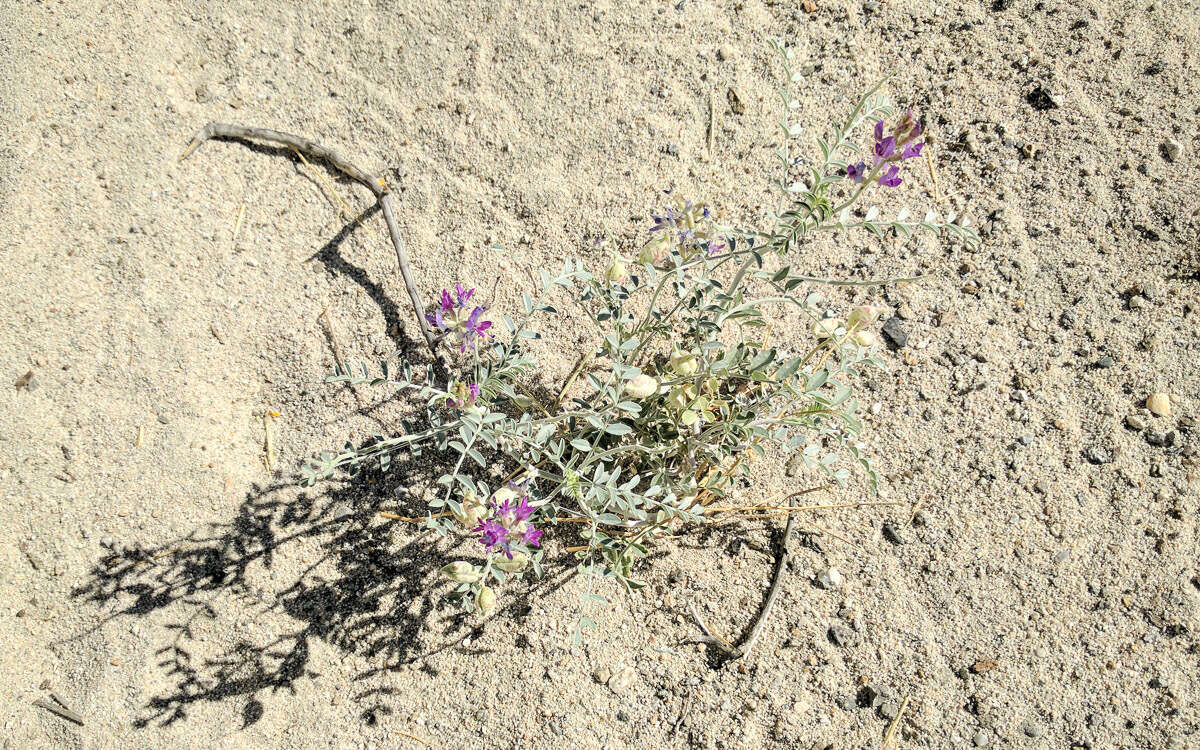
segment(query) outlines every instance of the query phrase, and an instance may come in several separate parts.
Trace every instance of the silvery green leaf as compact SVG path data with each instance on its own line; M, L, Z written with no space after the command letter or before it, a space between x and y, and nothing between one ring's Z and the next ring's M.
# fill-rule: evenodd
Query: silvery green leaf
M878 206L872 205L868 210L865 216L864 222L872 222L877 218L879 214L879 210Z
M575 449L582 452L589 452L591 449L591 444L584 440L578 438L570 440L570 445Z

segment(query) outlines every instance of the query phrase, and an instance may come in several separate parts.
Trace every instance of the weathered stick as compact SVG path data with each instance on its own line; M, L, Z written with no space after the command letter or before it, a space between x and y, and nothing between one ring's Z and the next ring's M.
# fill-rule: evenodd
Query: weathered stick
M789 543L797 516L790 514L781 540L772 582L761 611L741 645L734 647L725 639L711 631L702 621L693 607L690 612L704 636L704 641L720 649L728 660L744 659L749 656L775 604L779 592L790 551Z
M213 138L230 138L253 141L264 141L293 149L313 159L321 159L351 179L367 187L375 196L386 221L391 241L395 249L400 272L422 333L435 359L445 369L444 357L437 348L438 339L430 328L425 316L424 307L413 277L407 254L395 217L389 188L384 180L369 173L341 157L337 152L308 139L280 131L225 123L211 122L198 132L180 157L180 162L189 156L206 141Z
M82 726L85 722L83 717L79 714L69 709L65 706L45 698L39 698L32 702L36 706L47 710L63 718L76 723Z

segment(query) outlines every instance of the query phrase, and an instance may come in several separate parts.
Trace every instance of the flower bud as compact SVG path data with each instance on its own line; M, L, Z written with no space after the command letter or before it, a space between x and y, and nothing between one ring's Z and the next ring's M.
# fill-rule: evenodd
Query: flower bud
M876 345L879 340L877 335L871 331L863 330L865 331L856 331L854 334L854 340L860 347L869 348Z
M675 372L682 377L689 377L695 374L698 368L698 361L696 356L689 352L681 352L677 350L670 360L670 366Z
M866 305L855 308L850 314L848 319L849 325L864 328L871 325L877 321L883 311L881 307L870 305Z
M630 280L630 276L628 270L624 262L619 259L614 259L607 268L604 275L606 281L618 283L624 283Z
M485 615L489 614L496 609L497 599L495 592L490 587L485 585L480 588L476 600L476 605L481 613Z
M657 393L659 388L659 383L654 377L645 374L641 374L631 379L625 386L625 392L634 398L640 399L649 397Z
M524 553L519 552L514 554L512 560L502 559L493 563L493 566L503 571L512 573L521 571L528 566L530 559L528 555Z
M837 329L844 324L839 318L826 318L815 323L812 328L812 332L815 337L819 339L824 339L833 337Z
M455 561L441 568L442 575L451 580L460 583L473 583L479 580L480 575L475 566L468 562L464 561Z

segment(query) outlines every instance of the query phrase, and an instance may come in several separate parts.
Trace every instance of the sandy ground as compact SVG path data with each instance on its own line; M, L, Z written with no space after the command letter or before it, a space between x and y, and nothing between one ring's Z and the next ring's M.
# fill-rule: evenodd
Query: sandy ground
M239 0L175 11L155 2L6 3L0 11L0 375L0 715L3 748L246 747L419 747L564 747L875 748L903 702L898 747L1200 748L1200 569L1197 562L1200 274L1197 262L1198 11L1194 3L938 2L646 2L249 3ZM601 630L573 649L566 640L585 584L560 573L529 591L507 591L501 615L483 625L448 608L436 572L448 547L372 510L418 507L429 477L419 465L366 483L297 488L294 468L311 452L386 430L400 407L383 392L322 383L335 364L322 310L351 360L421 353L379 216L350 220L372 204L363 190L338 182L349 218L321 177L282 153L216 141L177 164L190 135L211 118L279 128L318 138L399 185L398 208L422 289L463 281L482 288L498 309L513 306L538 269L574 255L600 266L589 239L606 228L634 247L665 187L720 206L731 220L757 223L772 200L778 66L769 39L789 40L807 77L799 90L804 121L814 127L847 109L851 93L891 70L890 94L926 113L937 177L917 169L896 194L915 209L968 210L986 234L978 253L932 240L821 240L794 260L825 276L927 275L925 282L871 296L897 314L909 340L863 383L872 446L899 506L809 516L776 613L749 663L719 668L694 644L689 601L721 632L740 634L757 610L772 567L776 525L754 522L664 544L639 595L603 590L615 606L592 606ZM545 382L560 382L589 338L570 316L546 323ZM815 483L767 460L738 497L758 499ZM87 719L81 728L31 704L51 691ZM263 465L264 413L275 412L276 471ZM1153 417L1143 403L1154 390L1171 394L1171 416ZM844 576L841 588L822 589L816 578L831 565ZM706 154L709 100L717 113L712 159ZM832 290L833 306L865 298Z

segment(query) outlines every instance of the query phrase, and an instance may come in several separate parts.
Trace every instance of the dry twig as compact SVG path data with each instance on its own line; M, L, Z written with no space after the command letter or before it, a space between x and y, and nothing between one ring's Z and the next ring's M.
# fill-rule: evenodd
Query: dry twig
M207 140L214 138L226 138L273 143L293 150L310 158L323 160L339 172L370 189L375 196L386 221L391 241L396 252L399 269L421 331L433 355L443 370L447 370L445 361L437 346L438 341L424 316L424 307L412 273L406 250L396 221L389 188L384 180L369 173L344 159L334 151L311 140L280 131L232 124L211 122L198 132L180 157L180 161L185 159Z
M691 612L707 643L720 649L728 660L744 659L749 656L776 602L790 552L789 543L794 528L796 516L790 513L779 546L779 551L771 585L760 613L740 646L735 647L722 637L712 632L701 620L693 607Z

